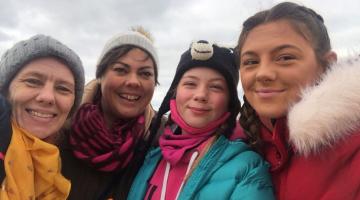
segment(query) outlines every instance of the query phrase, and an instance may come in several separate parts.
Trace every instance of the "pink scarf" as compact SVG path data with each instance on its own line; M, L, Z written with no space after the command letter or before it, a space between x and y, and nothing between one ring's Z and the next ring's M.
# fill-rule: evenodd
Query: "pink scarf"
M106 127L103 115L100 110L100 105L88 104L84 104L77 112L72 125L72 131L70 137L70 144L73 149L73 154L79 159L83 160L100 171L111 172L126 167L132 158L133 156L135 140L140 137L144 132L144 115L129 121L120 121L114 124L111 130Z
M182 118L178 112L176 106L176 102L173 98L170 102L171 119L184 131L189 134L185 134L175 135L172 130L170 126L166 126L163 133L159 139L159 143L164 159L168 161L172 165L174 165L180 161L186 151L193 149L212 136L217 128L225 122L230 115L230 112L225 112L223 116L216 120L210 123L206 126L202 128L195 128L188 125Z

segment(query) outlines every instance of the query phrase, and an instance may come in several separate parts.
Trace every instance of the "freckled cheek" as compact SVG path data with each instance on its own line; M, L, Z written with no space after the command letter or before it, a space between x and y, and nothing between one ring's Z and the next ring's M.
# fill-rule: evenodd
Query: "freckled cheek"
M189 104L189 99L183 96L177 96L176 98L176 102L177 108L179 112L183 112L185 111L185 107Z
M229 101L228 98L224 97L226 95L220 95L219 97L218 95L214 102L215 106L215 108L219 111L217 112L222 112L218 114L222 114L227 111L228 111L228 105Z
M182 97L184 96L178 95L177 94L176 101L176 107L181 117L185 117L183 116L186 110L185 107L186 109L186 100Z
M182 98L180 98L182 97L178 95L178 97L177 95L175 100L176 102L176 107L179 112L184 103Z

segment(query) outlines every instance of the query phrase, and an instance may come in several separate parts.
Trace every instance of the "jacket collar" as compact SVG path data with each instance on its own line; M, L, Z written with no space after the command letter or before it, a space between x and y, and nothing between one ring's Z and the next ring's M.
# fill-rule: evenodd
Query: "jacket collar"
M330 147L337 141L343 139L360 127L360 83L359 79L360 75L360 58L355 58L332 66L330 70L324 75L318 85L308 88L303 91L301 100L290 108L288 116L289 136L289 140L296 152L305 156L313 153L317 153L321 151L325 148Z

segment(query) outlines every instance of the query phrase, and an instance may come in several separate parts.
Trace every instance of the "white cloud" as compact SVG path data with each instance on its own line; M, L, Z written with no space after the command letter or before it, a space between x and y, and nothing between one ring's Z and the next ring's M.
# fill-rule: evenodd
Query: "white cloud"
M149 1L131 0L105 0L101 1L93 0L65 0L59 1L51 0L47 1L39 0L14 0L12 1L0 1L0 54L19 40L25 39L37 33L49 34L71 47L79 54L83 61L85 67L87 80L93 78L95 73L95 64L105 41L113 35L134 25L142 25L151 31L155 39L155 44L158 50L160 59L159 74L160 85L156 89L153 101L156 107L160 102L170 84L181 54L188 48L191 41L199 39L206 39L227 45L235 45L240 31L242 22L248 17L263 9L268 8L281 1L257 0L199 0L195 1L187 0L178 1L174 0L153 0ZM349 52L360 51L360 1L354 0L329 0L325 2L321 0L301 0L296 2L312 8L324 17L335 50L339 52L341 56L346 56Z

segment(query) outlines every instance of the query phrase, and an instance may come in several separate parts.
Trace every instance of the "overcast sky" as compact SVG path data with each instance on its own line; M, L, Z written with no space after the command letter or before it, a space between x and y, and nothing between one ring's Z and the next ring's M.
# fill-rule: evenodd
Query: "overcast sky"
M181 54L188 48L191 41L202 39L210 40L224 45L235 46L240 31L242 22L247 18L260 10L269 8L282 1L260 0L132 0L47 0L14 0L10 1L0 0L0 54L2 54L15 43L20 40L26 39L35 34L40 33L50 35L64 43L77 52L82 59L85 69L87 80L93 79L95 72L95 64L105 42L114 34L129 29L129 27L141 25L151 32L154 37L160 60L159 73L159 80L161 85L156 88L153 103L156 108L161 101L171 81ZM301 1L292 1L310 7L322 15L328 28L334 50L342 57L360 52L360 0L303 0Z

